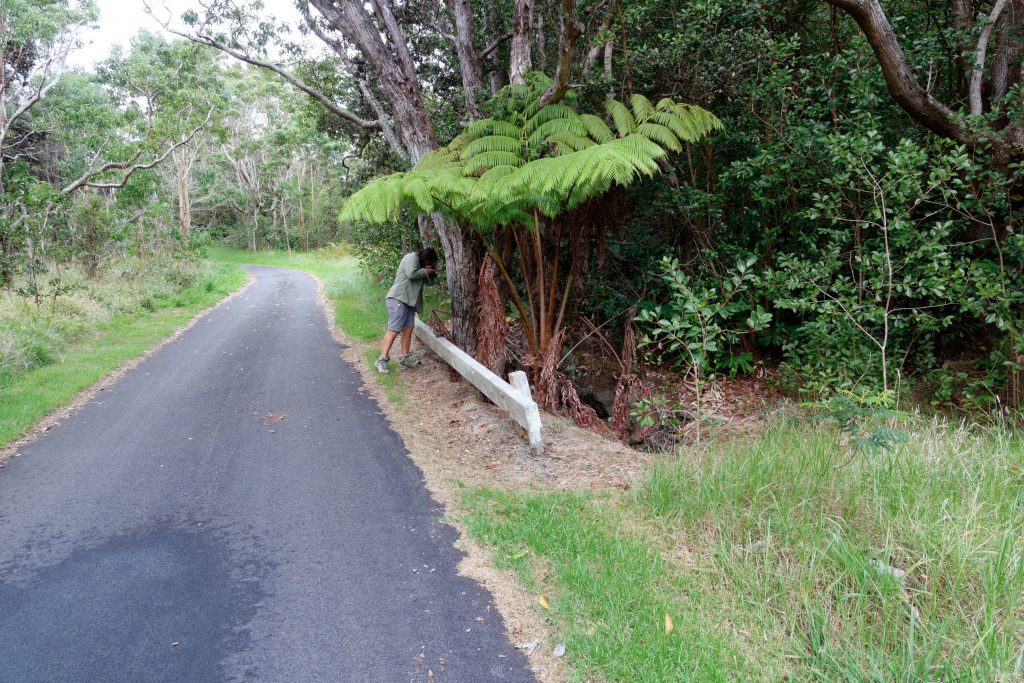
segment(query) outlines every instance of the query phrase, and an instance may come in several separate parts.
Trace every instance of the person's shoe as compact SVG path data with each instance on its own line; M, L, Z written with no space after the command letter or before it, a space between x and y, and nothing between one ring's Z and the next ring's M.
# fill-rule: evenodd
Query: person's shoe
M379 373L384 374L389 374L389 358L383 357L379 357L375 363L375 367Z
M402 356L400 356L399 363L402 368L408 369L417 367L422 364L420 359L414 354L410 353Z

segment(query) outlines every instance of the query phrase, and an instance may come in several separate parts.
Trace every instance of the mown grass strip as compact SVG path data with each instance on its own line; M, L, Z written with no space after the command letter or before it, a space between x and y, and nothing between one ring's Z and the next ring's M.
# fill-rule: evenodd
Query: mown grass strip
M236 266L219 265L210 278L203 278L177 295L159 303L163 307L133 315L119 315L98 326L95 331L60 353L53 363L6 378L0 385L0 447L21 436L48 413L68 403L74 396L129 360L134 358L173 333L203 309L208 308L239 288L247 279L247 274Z

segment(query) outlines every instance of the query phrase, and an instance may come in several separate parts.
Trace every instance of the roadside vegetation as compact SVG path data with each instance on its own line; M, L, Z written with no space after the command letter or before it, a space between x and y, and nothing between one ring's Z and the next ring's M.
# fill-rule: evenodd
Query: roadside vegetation
M243 285L247 275L237 267L206 262L169 261L157 262L128 259L107 263L91 278L79 267L67 265L61 270L35 273L40 280L57 280L44 297L26 297L14 292L0 291L0 447L27 431L32 424L126 361L136 357L172 333L200 311L212 305ZM18 286L27 286L27 281L19 280Z
M888 451L857 452L852 459L832 428L788 420L774 424L757 437L712 444L697 452L688 449L658 465L636 489L621 496L476 490L464 494L470 532L492 548L499 565L513 569L527 586L547 599L555 632L551 642L564 642L572 658L574 680L842 680L846 681L943 680L972 681L1020 680L1024 666L1024 439L1000 428L979 429L936 422L915 427L907 441Z

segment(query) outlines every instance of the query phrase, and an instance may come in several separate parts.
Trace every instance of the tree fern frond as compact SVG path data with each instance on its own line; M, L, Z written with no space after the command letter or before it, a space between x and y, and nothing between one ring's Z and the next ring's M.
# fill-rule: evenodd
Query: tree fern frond
M422 156L413 168L414 171L419 171L438 170L458 166L459 162L459 155L457 151L449 147L445 147L430 151Z
M616 127L619 137L623 137L634 132L636 128L636 121L629 109L622 103L616 100L609 100L606 104L606 108Z
M596 143L588 137L572 132L555 132L547 137L547 142L554 144L558 147L564 148L572 152L579 151L595 145Z
M557 133L569 133L577 136L581 136L585 134L585 130L582 124L574 115L572 118L554 118L540 125L529 135L528 142L530 148L534 149L544 144L548 136Z
M654 115L655 111L654 107L648 98L640 94L635 94L630 97L630 102L637 122L641 122L646 121Z
M405 192L421 213L431 213L434 209L434 203L432 194L430 189L421 177L412 177L405 186Z
M518 138L523 134L520 128L513 123L499 119L488 118L484 119L479 119L470 123L466 128L464 134L470 136L474 139L488 135L497 135Z
M656 111L665 111L673 107L677 104L673 99L666 97L659 100L655 107Z
M678 138L671 129L658 123L644 122L637 127L637 133L655 142L663 148L673 152L681 152L682 146Z
M545 106L540 109L532 116L528 119L523 127L523 132L529 136L542 125L556 119L574 119L578 118L576 112L566 105L558 103Z
M474 175L492 168L498 166L506 165L515 167L522 166L524 161L518 154L510 152L494 151L488 151L477 155L468 161L463 168L463 175L468 176Z
M590 114L584 114L579 117L587 132L587 135L597 143L603 143L609 141L615 137L611 130L607 125L600 117Z
M522 142L520 138L501 135L489 135L477 139L467 144L461 153L460 160L467 160L482 153L495 151L502 152L510 152L518 154L522 151Z

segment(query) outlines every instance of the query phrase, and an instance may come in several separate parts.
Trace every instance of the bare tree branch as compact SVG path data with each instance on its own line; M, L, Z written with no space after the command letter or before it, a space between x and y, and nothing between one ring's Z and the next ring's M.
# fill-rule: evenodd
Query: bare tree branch
M478 54L481 62L489 57L499 48L501 44L513 37L511 32L507 32L497 38L483 50Z
M947 106L930 95L916 79L889 21L878 0L825 0L830 4L844 11L852 17L859 26L870 44L882 69L890 94L915 120L938 135L967 144L973 144L977 141L965 128L958 123L954 114Z
M83 187L88 187L100 189L114 189L123 187L136 172L153 168L163 162L176 150L192 141L199 132L208 125L215 109L211 108L202 122L184 137L166 149L162 154L148 162L142 163L133 163L141 154L140 150L129 162L109 162L96 169L91 169L61 190L61 194L69 194ZM107 182L99 182L91 180L96 176L114 170L124 170L119 180Z
M224 44L209 36L198 34L192 34L173 28L168 21L157 19L168 32L196 43L214 48L243 62L274 72L298 89L317 100L335 115L363 128L381 130L382 126L380 121L365 119L339 106L323 93L309 86L289 71L277 64L260 59ZM143 2L144 6L149 14L156 17L148 2Z

